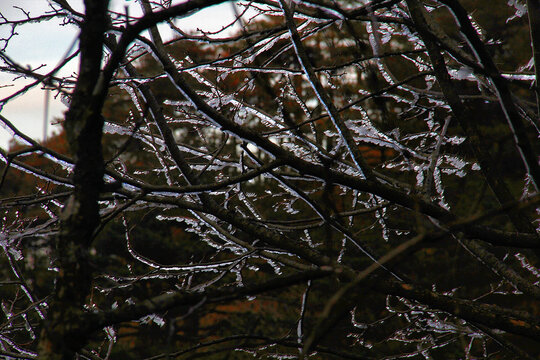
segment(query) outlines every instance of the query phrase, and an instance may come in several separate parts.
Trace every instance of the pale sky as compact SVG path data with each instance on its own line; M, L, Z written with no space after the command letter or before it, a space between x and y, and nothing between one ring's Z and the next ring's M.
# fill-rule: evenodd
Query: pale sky
M39 72L44 74L59 63L77 37L77 28L70 26L60 26L58 20L27 25L17 28L18 35L10 40L6 53L11 59L22 65L26 65L35 68L42 65L47 65ZM24 95L12 100L1 110L1 114L13 123L22 131L36 139L42 139L44 126L45 92L39 87L35 87ZM234 16L231 3L225 3L207 9L189 17L177 20L175 24L184 30L195 30L200 28L206 31L216 31L227 25L234 20ZM18 6L30 12L30 15L39 15L48 9L48 0L0 0L0 12L10 20L21 18L22 12L13 6ZM13 75L0 72L0 99L5 97L31 82L27 80L20 80L14 81ZM61 117L66 108L60 99L54 99L51 95L49 104L48 123L48 133L55 131L56 126L50 124L53 119ZM129 14L133 16L140 13L140 5L135 0L111 0L111 8L123 12L125 6L129 6ZM5 149L12 135L0 126L0 147ZM74 58L59 75L68 75L75 72L78 67L78 60ZM68 0L72 7L82 11L82 0ZM0 25L0 37L4 37L11 30L10 26ZM169 34L166 28L162 28L166 39Z

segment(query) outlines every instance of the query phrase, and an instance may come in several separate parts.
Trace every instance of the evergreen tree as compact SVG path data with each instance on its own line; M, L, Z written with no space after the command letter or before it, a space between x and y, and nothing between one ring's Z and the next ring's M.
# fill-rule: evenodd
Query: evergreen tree
M80 27L79 70L75 82L26 68L1 52L4 69L54 89L69 101L60 135L41 145L19 131L4 115L0 120L19 140L1 153L4 165L1 181L3 200L1 300L5 318L0 328L0 354L14 358L64 359L197 358L405 358L534 358L539 355L538 281L538 126L533 49L538 49L533 13L536 2L438 1L266 1L238 3L237 32L190 33L176 27L173 20L222 1L140 1L143 13L139 18L110 11L107 0L87 0L82 14L65 1L53 1L49 14L15 21L4 15L2 24L16 29L28 22L60 18ZM172 41L163 41L157 24L166 22L177 35Z

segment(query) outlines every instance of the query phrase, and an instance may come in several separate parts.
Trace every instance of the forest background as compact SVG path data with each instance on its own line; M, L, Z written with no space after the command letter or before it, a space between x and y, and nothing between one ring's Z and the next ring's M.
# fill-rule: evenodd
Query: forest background
M182 3L140 1L145 14L139 18L107 10L107 1L87 1L85 13L76 12L67 1L53 1L48 13L16 22L4 17L1 24L15 30L26 22L60 18L82 28L77 50L81 64L77 76L61 77L22 66L2 52L2 70L33 80L32 86L48 88L70 105L58 134L41 144L22 133L2 114L0 120L16 137L8 150L2 150L1 206L4 210L0 242L3 250L0 290L4 318L0 328L0 354L14 358L66 359L193 358L433 358L535 358L539 355L538 286L538 89L535 82L535 11L539 11L538 1L388 1L352 2L239 2L237 23L243 29L234 34L186 33L170 20L209 6L213 2L193 1ZM155 24L167 23L178 37L164 44ZM4 105L29 90L23 87L1 100Z

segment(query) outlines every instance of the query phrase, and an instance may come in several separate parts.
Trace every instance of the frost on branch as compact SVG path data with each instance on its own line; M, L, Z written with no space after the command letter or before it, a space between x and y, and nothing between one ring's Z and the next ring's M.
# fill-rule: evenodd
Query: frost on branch
M13 14L0 9L0 25L7 27L0 44L8 49L0 55L1 69L27 82L0 89L0 104L6 109L44 87L66 101L69 111L56 120L56 135L41 143L24 133L17 114L1 112L0 125L15 140L0 150L1 280L0 355L10 358L240 358L445 358L537 358L538 326L538 198L535 170L530 158L538 158L534 64L528 39L525 2L419 1L276 1L227 3L211 8L216 1L141 1L121 10L97 0L75 9L66 2L47 3L40 14L20 6ZM82 66L71 69L67 58L54 67L27 67L9 47L28 23L58 21L81 30L75 51ZM188 28L183 21L197 15L208 20L215 9L223 14L236 5L231 21L214 31Z

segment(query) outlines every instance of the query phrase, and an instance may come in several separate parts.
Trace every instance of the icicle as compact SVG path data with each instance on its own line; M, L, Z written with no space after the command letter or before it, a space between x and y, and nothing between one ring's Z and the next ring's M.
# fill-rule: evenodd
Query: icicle
M151 324L152 322L159 326L159 327L163 327L165 324L165 320L161 317L155 314L150 314L138 319L138 323L139 322L143 324Z
M302 296L300 312L299 320L297 326L297 342L299 345L299 351L301 352L302 350L303 338L304 338L303 331L303 321L305 314L308 294L311 286L311 280L308 280L306 288Z
M435 186L435 189L439 197L439 202L438 202L440 206L447 210L450 210L450 208L446 201L444 197L444 191L442 183L441 174L439 167L439 163L438 163L434 170L433 175L434 182Z
M514 8L514 14L506 20L506 24L507 23L517 18L519 18L523 16L523 15L527 13L527 9L526 4L525 4L520 0L507 0L508 7L509 6L510 6Z
M36 336L32 326L31 325L28 319L28 317L26 313L22 313L21 316L23 319L25 328L29 335L32 340L36 340Z
M525 269L535 277L540 280L540 269L532 265L524 255L520 253L517 253L513 256L517 259L518 259L523 269L524 268Z

